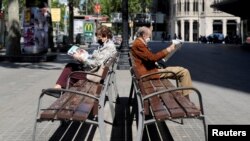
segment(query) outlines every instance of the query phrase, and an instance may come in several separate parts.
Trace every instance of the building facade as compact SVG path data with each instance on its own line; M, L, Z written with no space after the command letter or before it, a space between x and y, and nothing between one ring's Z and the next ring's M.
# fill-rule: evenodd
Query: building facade
M177 36L185 41L193 42L198 41L200 36L207 36L213 33L221 33L225 36L232 36L236 35L241 36L241 21L240 17L236 17L232 15L218 10L210 7L212 4L220 2L222 0L170 0L170 15L169 17L170 25L167 30L173 38Z

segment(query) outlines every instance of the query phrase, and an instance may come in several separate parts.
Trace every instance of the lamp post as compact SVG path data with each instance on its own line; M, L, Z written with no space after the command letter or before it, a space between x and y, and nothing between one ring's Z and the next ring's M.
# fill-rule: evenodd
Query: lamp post
M73 22L74 18L74 13L73 9L74 11L73 4L73 0L71 0L68 2L69 12L69 30L68 28L69 40L70 44L73 44L74 40L74 36L73 34L74 30L73 32L74 26Z
M122 37L122 42L120 52L119 61L117 67L118 70L125 70L129 69L130 65L129 64L129 54L128 56L129 50L128 33L129 26L128 23L128 0L122 0L122 30L123 28Z

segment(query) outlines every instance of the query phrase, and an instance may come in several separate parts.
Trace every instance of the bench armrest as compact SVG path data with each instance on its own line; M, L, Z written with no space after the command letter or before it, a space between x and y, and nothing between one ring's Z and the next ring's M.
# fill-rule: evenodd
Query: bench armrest
M174 78L178 79L177 78L177 77L176 73L175 73L171 71L158 71L160 72L155 72L147 74L141 76L139 80L141 80L145 78L149 77L153 75L166 73L170 73L174 75Z
M177 87L179 86L179 84L177 74L171 71L158 71L160 72L155 72L143 75L139 78L139 81L143 81L143 79L147 78L153 75L166 73L170 73L173 74L174 77L173 78L175 79Z
M95 76L100 77L102 76L100 75L99 75L93 72L79 71L76 71L72 72L69 76L69 77L73 77L71 76L77 74L75 73L80 73L84 74L88 75L86 74Z
M74 93L74 94L86 96L92 98L96 100L100 100L99 99L98 97L88 93L79 91L72 90L68 89L64 89L52 88L46 88L48 89L43 89L39 99L45 95L45 94L50 95L50 93L54 93L67 92Z

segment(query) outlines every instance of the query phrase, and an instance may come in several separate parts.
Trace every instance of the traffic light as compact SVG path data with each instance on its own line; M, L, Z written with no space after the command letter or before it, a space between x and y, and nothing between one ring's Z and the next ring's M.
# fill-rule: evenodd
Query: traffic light
M100 14L101 6L99 3L96 3L94 7L94 11L96 14Z

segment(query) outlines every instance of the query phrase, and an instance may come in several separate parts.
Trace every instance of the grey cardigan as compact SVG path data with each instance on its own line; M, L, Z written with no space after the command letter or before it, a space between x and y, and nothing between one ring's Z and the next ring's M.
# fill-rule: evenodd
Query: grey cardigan
M100 46L95 50L94 50L92 54L89 55L88 59L86 59L84 63L89 66L93 68L99 66L104 63L104 61L113 55L117 52L116 47L113 41L109 39L109 40L106 41L103 45L104 46Z

